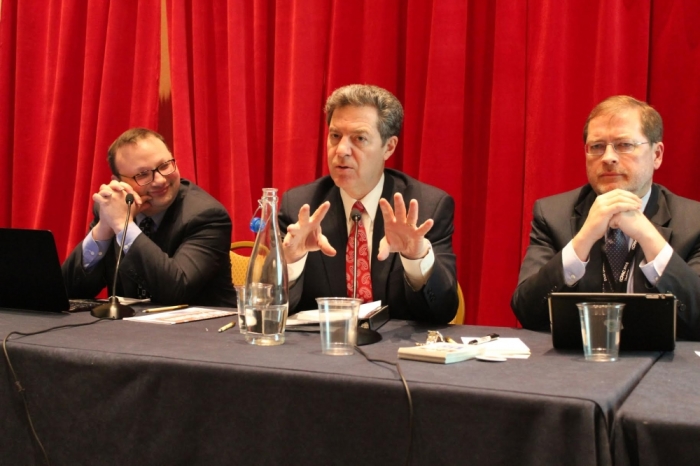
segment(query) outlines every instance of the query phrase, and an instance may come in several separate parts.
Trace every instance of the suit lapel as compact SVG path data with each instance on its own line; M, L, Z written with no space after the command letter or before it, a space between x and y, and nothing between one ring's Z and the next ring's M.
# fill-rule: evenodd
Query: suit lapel
M330 285L331 292L331 296L347 296L346 279L338 280L338 276L345 277L347 238L347 222L345 215L343 204L339 189L334 186L324 201L330 201L331 207L322 222L322 230L330 243L336 250L336 255L331 257L319 252L326 274L327 281Z
M384 236L384 226L383 215L379 207L375 216L372 240L372 247L371 270L373 293L374 300L380 300L386 305L386 286L391 269L394 262L397 258L397 254L391 253L387 259L383 261L379 261L377 257L379 250L379 245L381 240ZM385 179L381 197L387 200L394 210L393 194L396 190L394 180L386 170L385 173Z
M602 251L604 243L604 239L602 238L593 245L590 252L588 264L586 267L587 273L582 277L579 285L581 290L597 290L602 291L602 278L603 256ZM571 230L571 239L579 232L586 220L596 196L590 185L586 185L582 190L577 204L574 209L574 215L570 218ZM591 271L597 271L592 274Z

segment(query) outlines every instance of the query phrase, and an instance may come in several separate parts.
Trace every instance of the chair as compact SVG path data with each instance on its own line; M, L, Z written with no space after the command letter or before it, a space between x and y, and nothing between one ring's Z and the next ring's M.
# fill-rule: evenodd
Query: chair
M458 303L459 301L457 313L452 321L449 322L449 324L456 324L460 325L464 324L465 304L463 295L461 287L458 282Z
M254 241L238 241L231 244L230 252L232 279L233 285L244 285L246 277L248 266L250 259L250 254L254 245ZM242 255L237 252L243 249L248 249L249 251L248 255Z

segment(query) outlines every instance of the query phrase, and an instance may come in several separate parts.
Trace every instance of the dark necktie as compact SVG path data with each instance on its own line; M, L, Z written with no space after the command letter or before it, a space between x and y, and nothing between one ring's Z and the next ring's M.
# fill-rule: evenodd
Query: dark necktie
M355 225L354 221L348 239L346 251L346 270L347 292L349 297L353 297L353 289L354 269L353 264L355 253L355 230L356 224L358 229L357 236L357 298L362 300L364 303L372 301L372 284L370 271L370 267L367 235L361 218ZM365 212L365 207L358 201L354 204L353 209L359 210L363 215Z
M609 228L605 243L605 252L613 272L615 281L618 281L624 265L628 251L627 240L622 230Z
M150 217L146 217L139 223L139 227L143 233L144 234L148 237L151 238L154 232L155 223L154 222Z
M155 223L150 217L146 217L139 223L139 227L144 235L151 238L155 231ZM140 284L137 287L138 298L143 299L149 298L150 294L147 289L143 288Z

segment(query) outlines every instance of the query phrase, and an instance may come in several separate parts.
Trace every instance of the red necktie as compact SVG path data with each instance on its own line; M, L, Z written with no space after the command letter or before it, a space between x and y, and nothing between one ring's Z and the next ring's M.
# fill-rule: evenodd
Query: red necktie
M348 240L346 254L346 270L347 292L349 297L353 297L353 278L354 270L353 266L355 246L355 231L356 225L358 229L357 240L357 298L362 300L364 303L373 301L372 296L372 286L370 270L370 265L367 235L361 218L356 224L354 222ZM358 201L352 207L364 214L365 210L364 206Z

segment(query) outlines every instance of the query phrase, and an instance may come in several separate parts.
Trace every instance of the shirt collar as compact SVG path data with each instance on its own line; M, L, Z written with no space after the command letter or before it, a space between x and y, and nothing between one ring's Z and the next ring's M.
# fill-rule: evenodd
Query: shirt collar
M358 200L362 203L369 218L373 222L377 213L378 207L378 203L381 197L385 178L384 174L383 174L375 187L365 196L361 199L354 199L341 188L340 192L346 216L346 219L350 219L350 215L354 203Z

